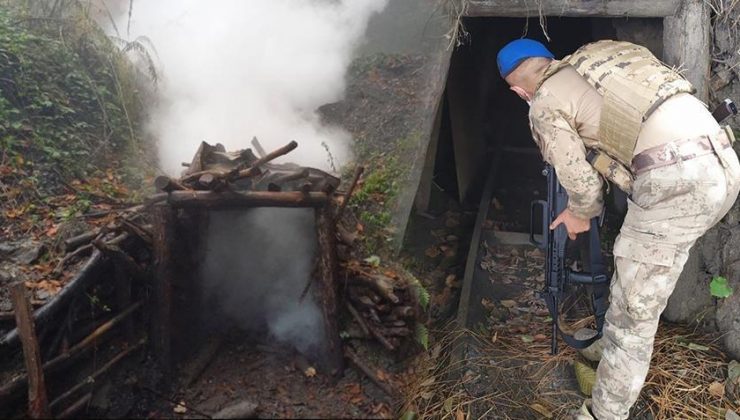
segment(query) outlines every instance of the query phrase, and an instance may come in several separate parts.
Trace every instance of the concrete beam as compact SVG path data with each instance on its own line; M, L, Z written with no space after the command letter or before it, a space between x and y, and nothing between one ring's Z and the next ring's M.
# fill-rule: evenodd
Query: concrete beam
M467 7L466 16L475 17L529 17L541 15L548 16L581 17L664 17L674 15L679 7L682 0L545 0L467 0Z
M710 11L705 1L701 0L685 0L675 15L664 19L663 45L664 62L679 69L684 76L692 83L697 90L697 97L706 102L708 98L708 85L710 74L711 55Z

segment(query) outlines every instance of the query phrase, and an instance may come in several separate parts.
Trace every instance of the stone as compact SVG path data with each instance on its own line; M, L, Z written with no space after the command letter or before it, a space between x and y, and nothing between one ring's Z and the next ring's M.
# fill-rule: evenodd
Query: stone
M735 226L728 230L728 234L723 243L722 250L722 261L725 266L732 264L737 261L740 261L740 226Z
M740 260L727 268L726 275L731 286L734 290L733 294L727 298L719 299L716 316L717 325L720 331L723 335L723 340L726 348L735 359L740 358Z
M664 319L672 322L691 323L695 322L699 315L707 316L707 310L711 310L714 305L713 299L709 291L709 286L712 276L705 271L702 266L701 246L698 244L691 249L689 257L685 265L682 273L662 315Z
M0 242L0 255L17 263L26 265L35 262L40 257L43 252L45 247L43 243L32 240L25 240L21 241L16 241Z

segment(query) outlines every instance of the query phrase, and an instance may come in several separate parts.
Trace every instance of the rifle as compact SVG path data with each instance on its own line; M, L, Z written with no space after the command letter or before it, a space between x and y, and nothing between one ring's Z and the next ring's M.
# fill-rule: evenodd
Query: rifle
M590 230L579 235L588 235L589 272L574 272L566 264L566 254L568 239L567 230L562 224L552 231L548 228L552 222L567 206L568 194L559 182L554 168L547 163L542 173L547 177L548 190L546 201L540 200L533 201L531 205L531 222L530 241L539 248L546 251L545 276L545 287L539 296L545 300L552 319L551 353L555 355L558 351L557 335L560 335L566 343L572 347L579 349L588 347L602 336L604 318L608 304L609 279L607 275L600 246L599 228L602 217L593 217L590 222ZM585 340L579 340L561 330L559 324L559 306L566 291L574 284L588 285L592 286L591 303L596 322L597 334ZM534 216L538 207L542 210L542 241L535 239L534 224Z

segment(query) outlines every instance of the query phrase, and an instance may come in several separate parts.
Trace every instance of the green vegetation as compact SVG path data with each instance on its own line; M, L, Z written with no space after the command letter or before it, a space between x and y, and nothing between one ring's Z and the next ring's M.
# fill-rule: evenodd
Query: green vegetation
M97 198L107 197L108 202L129 194L124 184L135 187L142 185L146 173L145 156L155 154L146 152L142 124L145 85L151 86L151 74L140 72L131 65L125 54L134 48L127 42L121 50L100 29L80 2L72 1L49 3L29 1L23 2L0 2L0 185L6 186L0 193L0 228L5 227L12 219L25 218L32 222L50 214L63 220L88 209ZM62 194L71 195L61 203L50 198ZM51 213L47 207L58 207Z
M733 290L731 286L730 287L728 281L725 277L719 276L715 276L712 280L710 284L710 292L712 296L720 298L727 298L733 294Z

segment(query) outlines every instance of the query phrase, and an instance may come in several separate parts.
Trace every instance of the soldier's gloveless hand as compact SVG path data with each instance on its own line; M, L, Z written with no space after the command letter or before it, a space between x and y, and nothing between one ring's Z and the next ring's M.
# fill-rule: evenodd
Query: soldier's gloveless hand
M590 228L590 220L578 217L567 208L550 224L550 229L553 230L561 224L565 225L568 235L571 240L575 240L578 233L587 232Z

